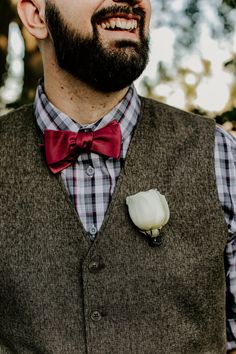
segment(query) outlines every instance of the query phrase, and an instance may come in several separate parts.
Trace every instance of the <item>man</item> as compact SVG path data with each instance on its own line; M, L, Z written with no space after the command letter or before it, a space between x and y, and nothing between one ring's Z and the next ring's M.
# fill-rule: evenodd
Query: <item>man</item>
M1 163L0 332L0 353L121 354L147 354L180 353L217 354L226 353L227 338L228 350L236 348L235 333L235 264L236 204L235 141L210 120L195 116L138 96L132 83L142 72L148 60L148 34L151 10L149 0L18 0L18 12L26 28L37 40L43 58L44 76L38 87L34 107L28 105L0 119L1 145ZM157 189L165 195L170 209L170 219L161 232L163 243L158 247L151 247L147 240L131 222L125 202L127 196L151 189ZM224 252L226 242L227 315L228 339L226 331Z

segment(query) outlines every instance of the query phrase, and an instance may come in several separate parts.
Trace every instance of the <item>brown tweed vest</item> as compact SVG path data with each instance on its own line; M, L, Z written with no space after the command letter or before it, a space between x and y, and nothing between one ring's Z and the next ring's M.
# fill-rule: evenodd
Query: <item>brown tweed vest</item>
M59 178L51 174L46 166L39 147L40 141L31 106L22 108L0 119L0 227L0 353L37 354L220 354L226 353L225 304L225 283L223 254L227 236L227 232L217 193L214 170L214 143L215 127L212 121L191 115L153 101L143 99L142 113L128 152L127 158L101 230L93 244L89 240L65 191ZM163 231L163 245L152 249L130 221L125 202L126 196L156 187L167 198L172 216Z

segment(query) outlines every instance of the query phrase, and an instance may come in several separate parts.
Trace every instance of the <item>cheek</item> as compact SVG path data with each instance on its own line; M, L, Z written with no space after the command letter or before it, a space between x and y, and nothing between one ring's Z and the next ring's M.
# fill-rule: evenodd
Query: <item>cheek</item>
M65 0L61 6L61 14L62 12L64 18L70 27L71 28L83 35L87 35L91 33L92 29L91 19L94 12L95 11L93 2L96 0L76 0L75 4L70 6L68 6L66 1ZM74 2L74 0L69 1Z
M91 20L94 14L103 7L104 3L104 0L69 0L71 1L75 1L75 5L73 10L71 12L71 18L73 18L73 24L76 28L80 29L80 32L87 35L93 31ZM64 1L65 7L67 2L68 1Z
M93 32L93 30L91 22L89 19L87 20L82 17L81 18L78 16L74 16L76 17L71 17L69 22L68 24L70 29L71 29L76 33L82 37L87 38L85 37L91 36L91 35Z

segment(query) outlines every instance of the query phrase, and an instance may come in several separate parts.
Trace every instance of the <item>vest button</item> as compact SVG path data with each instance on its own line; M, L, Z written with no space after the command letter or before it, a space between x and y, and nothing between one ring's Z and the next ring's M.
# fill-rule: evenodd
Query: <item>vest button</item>
M96 261L92 261L90 262L88 267L90 272L95 273L97 270L98 272L99 267L99 263Z
M99 311L95 311L91 313L91 319L95 322L99 322L102 318L102 317Z

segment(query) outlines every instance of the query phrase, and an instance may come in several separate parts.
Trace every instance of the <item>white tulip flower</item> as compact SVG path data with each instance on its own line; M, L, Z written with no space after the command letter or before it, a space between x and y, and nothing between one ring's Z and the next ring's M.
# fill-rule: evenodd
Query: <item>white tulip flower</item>
M152 189L145 192L140 192L134 195L126 197L126 201L131 219L135 225L139 228L140 231L154 238L158 236L161 229L168 221L170 216L170 212L165 196L155 189Z

